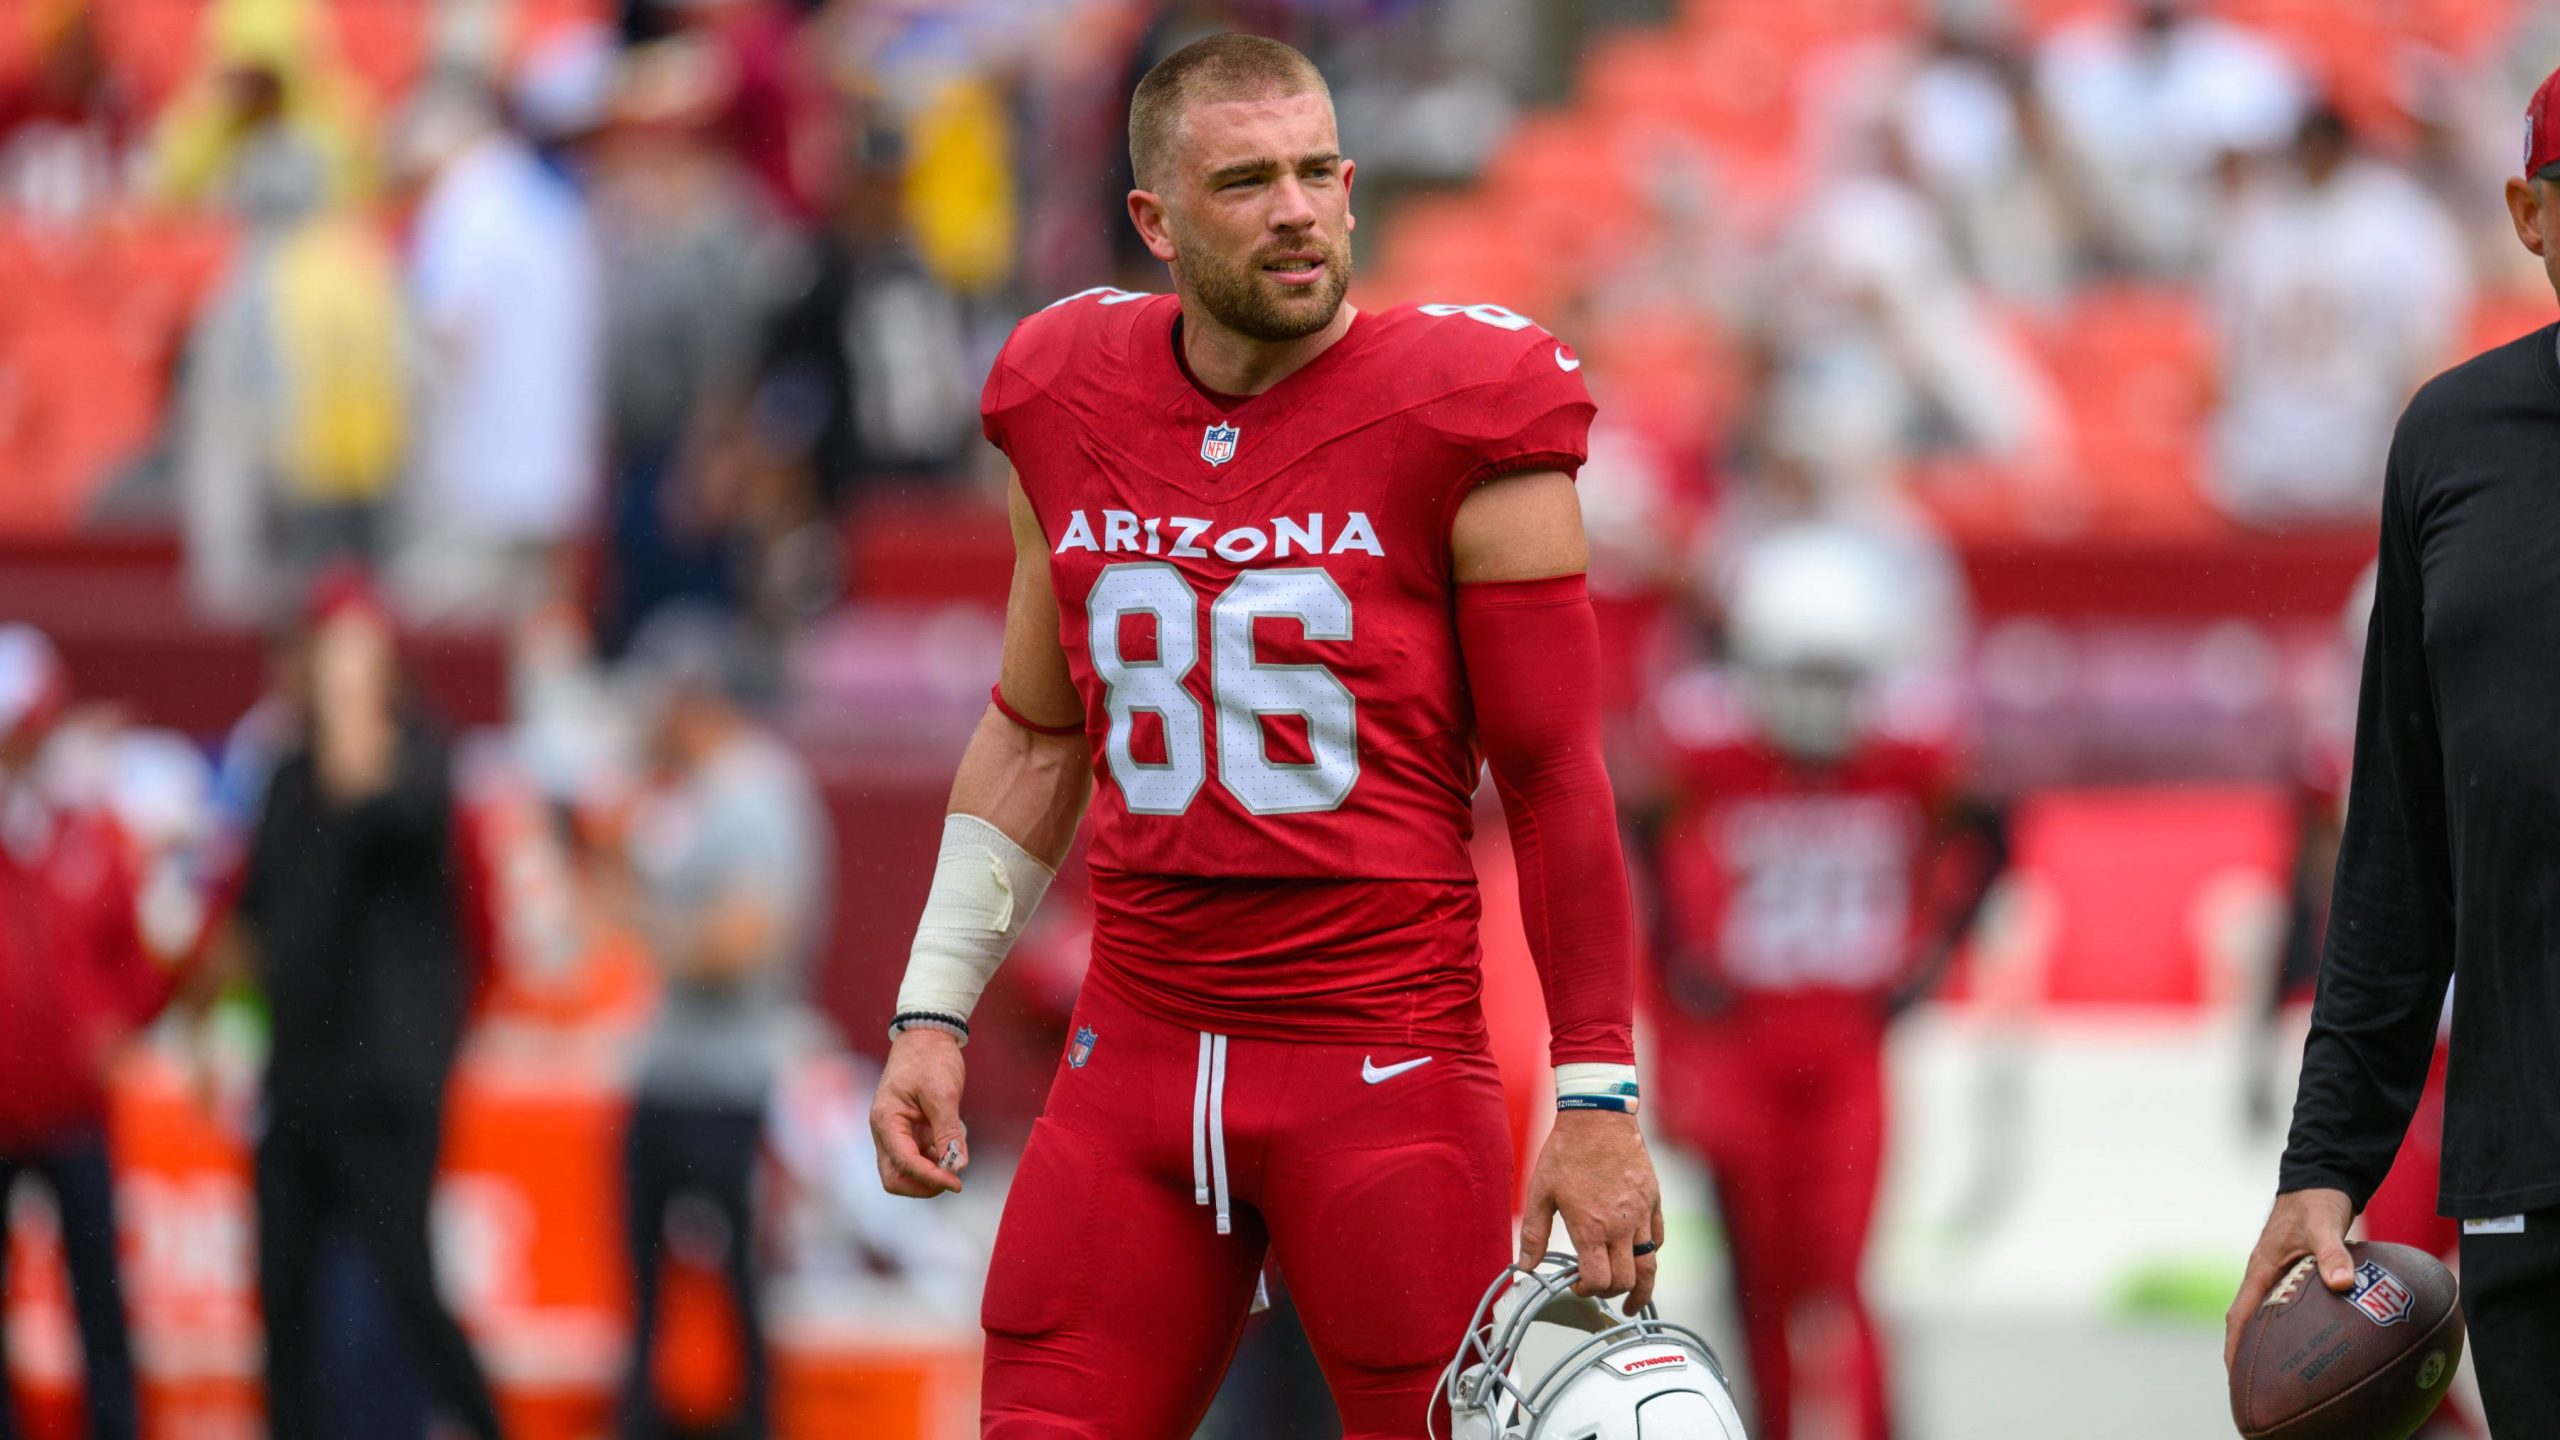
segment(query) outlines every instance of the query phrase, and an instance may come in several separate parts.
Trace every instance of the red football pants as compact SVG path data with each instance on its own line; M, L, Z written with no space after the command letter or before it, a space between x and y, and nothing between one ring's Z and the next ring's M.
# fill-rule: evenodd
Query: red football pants
M2421 1100L2389 1172L2363 1210L2368 1238L2410 1245L2451 1263L2460 1242L2460 1223L2438 1213L2448 1043L2438 1040Z
M1881 1335L1862 1298L1860 1278L1879 1183L1886 1114L1882 1059L1884 1024L1878 1003L1862 995L1745 995L1712 1021L1668 1016L1660 1032L1653 1103L1668 1135L1702 1153L1712 1171L1731 1252L1737 1298L1758 1415L1756 1440L1790 1440L1797 1379L1790 1332L1816 1315L1831 1319L1837 1382L1861 1440L1884 1440L1890 1426Z
M1079 999L1067 1052L1010 1190L992 1258L982 1315L987 1341L982 1402L983 1440L1183 1440L1198 1426L1237 1345L1267 1253L1286 1278L1350 1440L1403 1440L1424 1435L1437 1383L1485 1289L1510 1258L1509 1146L1498 1073L1488 1054L1214 1037L1148 1016L1092 981Z

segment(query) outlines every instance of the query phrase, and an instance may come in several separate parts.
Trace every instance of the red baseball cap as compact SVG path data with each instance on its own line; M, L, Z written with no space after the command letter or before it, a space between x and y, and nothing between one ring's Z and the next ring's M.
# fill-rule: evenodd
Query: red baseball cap
M2554 70L2533 93L2526 111L2524 137L2524 175L2529 178L2543 178L2543 172L2560 162L2560 114L2555 114L2555 107L2560 107L2560 70Z

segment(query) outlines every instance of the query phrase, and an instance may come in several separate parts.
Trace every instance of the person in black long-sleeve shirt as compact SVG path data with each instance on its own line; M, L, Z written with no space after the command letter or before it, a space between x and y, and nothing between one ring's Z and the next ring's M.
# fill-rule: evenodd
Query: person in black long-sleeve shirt
M2488 1420L2499 1440L2560 1438L2560 483L2560 325L2479 355L2425 385L2404 412L2387 462L2375 607L2368 633L2351 786L2326 944L2278 1198L2227 1321L2226 1365L2242 1325L2293 1262L2310 1255L2333 1290L2354 1284L2344 1233L2386 1175L2422 1092L2446 989L2456 975L2439 1208L2463 1224L2463 1301ZM2518 237L2560 283L2560 73L2538 89L2528 113L2526 176L2506 187Z
M465 959L451 850L452 806L445 749L422 718L399 703L388 622L360 592L323 609L308 651L309 742L283 759L267 787L237 912L274 1020L256 1168L260 1293L266 1321L270 1435L287 1440L324 1434L314 1357L320 1345L314 1288L325 1236L337 1226L368 1250L390 1304L442 1402L477 1440L500 1436L492 1393L468 1341L437 1292L428 1227L446 1081L459 1043L466 996Z

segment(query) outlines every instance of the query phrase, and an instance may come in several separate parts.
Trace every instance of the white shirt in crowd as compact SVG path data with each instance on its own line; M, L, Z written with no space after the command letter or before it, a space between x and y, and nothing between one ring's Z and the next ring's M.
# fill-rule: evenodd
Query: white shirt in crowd
M2352 158L2316 188L2295 171L2260 182L2243 194L2215 249L2211 290L2220 359L2222 401L2215 434L2215 489L2225 509L2261 524L2297 519L2370 522L2393 427L2414 386L2442 365L2464 319L2472 285L2460 234L2436 202L2402 171L2375 161Z
M2048 377L1959 272L1940 217L1916 191L1889 176L1869 174L1834 181L1790 232L1773 293L1786 297L1770 318L1777 370L1769 399L1771 446L1811 470L1825 490L1871 490L1890 482L1916 450L1965 454L2039 472L2053 463L2062 436L2061 403Z
M416 221L412 280L419 320L427 339L431 376L420 528L427 536L461 534L491 545L552 543L577 533L592 517L600 482L601 304L598 261L582 203L570 186L513 136L491 132L449 163L429 188Z
M2045 44L2035 61L2036 90L2091 204L2112 236L2148 269L2179 270L2196 254L2211 213L2214 171L2225 153L2262 153L2291 141L2305 108L2308 90L2296 67L2278 49L2248 31L2212 19L2183 16L2155 34L2118 21L2089 21L2063 28Z

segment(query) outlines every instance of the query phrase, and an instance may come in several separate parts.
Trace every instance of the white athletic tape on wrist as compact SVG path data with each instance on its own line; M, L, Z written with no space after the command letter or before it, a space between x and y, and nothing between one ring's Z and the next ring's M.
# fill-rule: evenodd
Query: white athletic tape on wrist
M1633 1065L1580 1062L1559 1065L1554 1068L1558 1110L1606 1110L1632 1114L1638 1107L1640 1093L1637 1070Z
M984 988L1027 923L1055 873L990 823L972 815L947 815L934 875L896 1003L897 1013L944 1013L965 1022Z

